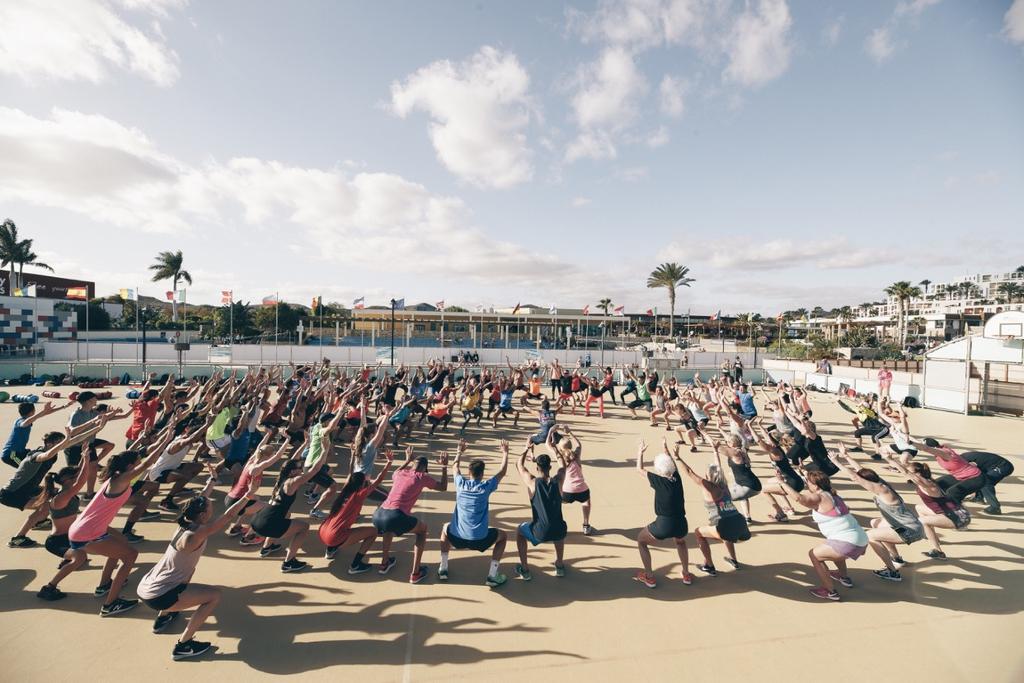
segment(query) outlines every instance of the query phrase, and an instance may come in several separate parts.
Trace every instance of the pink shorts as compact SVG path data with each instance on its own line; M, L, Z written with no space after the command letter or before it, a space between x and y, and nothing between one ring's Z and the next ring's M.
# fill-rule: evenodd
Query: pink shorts
M827 539L825 543L838 553L847 559L855 560L865 554L867 546L859 546L845 541L833 539Z

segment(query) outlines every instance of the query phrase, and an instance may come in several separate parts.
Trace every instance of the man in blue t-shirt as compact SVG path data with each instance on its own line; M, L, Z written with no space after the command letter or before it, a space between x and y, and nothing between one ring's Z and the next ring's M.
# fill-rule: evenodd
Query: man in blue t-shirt
M448 581L448 556L451 548L472 550L484 552L493 546L492 557L485 585L495 588L507 583L507 576L497 572L507 541L507 533L489 526L489 498L507 472L509 453L509 443L501 440L502 463L498 472L491 479L483 480L485 463L478 459L472 461L469 466L470 478L463 477L460 468L461 458L466 448L466 440L460 440L452 469L456 492L456 506L450 523L443 527L441 537L441 557L438 573L439 580Z
M32 424L36 421L59 410L68 407L71 403L55 408L51 402L43 403L42 410L36 411L35 403L21 403L18 407L19 418L15 421L10 434L0 454L1 461L15 468L19 467L21 460L29 453L28 442L30 437Z
M740 406L740 413L745 420L751 420L758 415L754 402L754 400L750 385L743 385L737 394Z

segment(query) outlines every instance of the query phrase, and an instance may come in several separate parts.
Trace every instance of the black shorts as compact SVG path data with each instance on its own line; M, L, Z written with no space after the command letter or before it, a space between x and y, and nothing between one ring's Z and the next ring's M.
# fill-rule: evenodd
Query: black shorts
M720 518L716 525L716 530L723 541L734 542L740 542L749 540L751 536L748 526L745 519L738 513L729 515Z
M290 527L292 520L275 512L274 508L267 507L262 510L253 517L251 524L251 529L258 534L267 538L281 538L287 533Z
M322 488L329 488L335 483L330 473L331 472L330 467L324 465L310 480L310 482Z
M42 492L42 488L38 486L28 486L12 491L5 488L0 490L0 503L6 506L19 510L24 510L25 506Z
M70 542L67 534L58 534L49 536L45 539L44 546L47 551L56 556L63 558L66 553L70 548Z
M511 413L515 411L514 407L510 406L503 407L499 405L496 410L502 414L507 414Z
M286 434L288 437L288 443L294 446L302 444L305 438L305 431L301 429L296 430L286 430Z
M418 523L417 518L406 514L400 510L396 509L390 509L378 508L374 513L372 519L372 523L379 534L393 534L397 536L403 535L411 531Z
M235 504L240 499L227 495L224 500L225 509L229 508ZM249 500L245 507L243 508L243 512L253 505L255 504L256 500Z
M465 550L473 550L479 552L484 552L494 545L498 537L498 530L492 527L488 529L487 535L480 539L471 540L463 539L453 534L449 529L447 537L452 547L456 549Z
M651 401L647 401L636 399L627 403L627 407L632 409L643 408L651 409L653 405Z
M677 517L658 516L655 520L646 527L649 533L657 540L665 540L671 538L683 538L688 532L688 524L685 516L681 515Z
M687 429L687 430L698 431L698 426L695 420L691 417L689 418L683 418L681 421L681 425Z
M153 599L143 599L144 603L153 610L162 611L172 607L178 600L179 595L187 589L188 584L181 584L163 594Z
M578 502L583 503L589 502L590 498L590 491L589 488L580 492L569 492L561 491L561 499L563 503L569 504Z

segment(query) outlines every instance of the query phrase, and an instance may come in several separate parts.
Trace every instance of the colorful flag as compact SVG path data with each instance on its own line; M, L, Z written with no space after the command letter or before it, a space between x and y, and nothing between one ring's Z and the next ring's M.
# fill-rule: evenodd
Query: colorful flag
M135 290L130 288L121 288L119 291L120 298L126 301L137 301L137 295Z
M558 310L554 303L549 308L549 315L557 315Z
M521 303L517 303L512 312L512 315L517 315L521 307Z
M66 299L87 300L88 296L88 292L87 287L69 287L66 291Z
M221 301L222 305L229 305L233 303L233 290L222 290L222 297Z
M165 296L168 301L174 301L174 292L172 291L165 291Z
M588 316L589 314L589 305L585 305L582 311L583 316Z
M614 308L613 311L614 315L619 316L623 316L624 314L624 305L620 305L620 306Z
M782 322L783 322L785 318L784 314L781 313L776 316L776 321L781 323Z
M37 297L37 286L33 284L26 287L19 288L15 288L13 292L13 296L20 297Z
M353 301L353 309L359 310L365 308L365 297L359 297Z
M710 316L709 317L709 321L711 321L720 320L721 316L721 311L719 310L714 314Z
M174 301L178 303L184 303L186 296L186 290L182 289L178 290L174 293Z
M405 306L405 298L400 298L402 299L397 299L393 300L394 304L394 310L404 310Z
M475 311L479 313L484 311L484 307L485 308L483 304L479 304L475 306Z
M310 308L311 308L311 314L316 315L318 311L322 306L322 296L315 296L312 300Z
M445 309L445 302L446 301L443 300L436 302L435 307L440 311L444 311Z
M278 295L276 294L266 296L262 300L262 306L277 306L279 302Z
M653 310L651 309L647 309L646 314L646 315L650 316L654 316L655 314Z

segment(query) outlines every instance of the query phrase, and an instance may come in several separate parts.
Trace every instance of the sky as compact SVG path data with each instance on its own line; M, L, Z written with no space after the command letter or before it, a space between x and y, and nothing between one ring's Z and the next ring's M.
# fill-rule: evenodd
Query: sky
M0 0L0 218L11 218L57 275L94 280L101 295L127 286L160 297L170 286L149 281L148 269L158 251L181 249L193 281L187 300L217 304L222 289L247 302L278 292L283 300L385 303L392 297L452 305L592 307L605 296L630 310L669 309L665 292L646 288L647 274L665 260L687 265L695 283L680 292L676 311L774 314L784 309L840 306L881 299L883 287L897 280L937 282L976 272L1006 272L1024 261L1024 1L922 0L635 0L611 2L271 2L260 0Z

